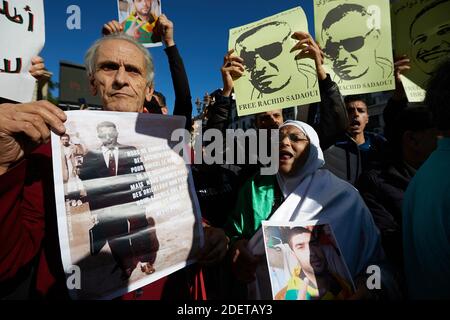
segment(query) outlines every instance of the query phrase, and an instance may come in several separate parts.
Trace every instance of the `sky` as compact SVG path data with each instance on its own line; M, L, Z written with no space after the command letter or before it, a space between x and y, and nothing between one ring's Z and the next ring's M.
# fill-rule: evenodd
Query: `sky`
M225 1L209 0L193 0L189 1L177 0L162 0L162 11L174 24L174 38L184 62L188 76L194 104L197 97L201 99L206 92L211 92L222 86L220 70L223 61L223 57L227 51L229 29L250 23L292 8L301 6L307 15L309 31L313 35L313 0L229 0ZM118 18L117 0L44 0L46 27L46 42L41 55L45 60L46 68L53 73L53 81L59 82L59 62L63 60L75 63L82 64L85 53L92 43L101 36L101 27L107 22ZM167 104L172 112L174 101L174 95L167 58L162 47L149 48L154 59L155 65L155 89L163 93L167 99ZM66 23L71 14L66 13L70 5L77 5L81 11L81 30L69 30Z

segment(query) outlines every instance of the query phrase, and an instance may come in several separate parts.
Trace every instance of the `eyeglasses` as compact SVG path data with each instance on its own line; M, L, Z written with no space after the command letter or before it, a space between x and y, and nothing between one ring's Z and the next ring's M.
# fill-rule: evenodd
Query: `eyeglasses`
M257 55L267 62L279 56L283 52L282 42L276 42L271 44L258 48L253 51L246 51L245 49L241 51L240 56L244 61L245 66L249 69L255 68L256 64L256 57Z
M284 134L280 133L279 136L279 141L282 142L286 137L292 142L297 143L295 142L305 141L309 141L307 137L304 135L299 134L295 133Z
M345 39L338 42L333 42L327 39L326 45L323 51L328 58L336 58L339 54L340 49L341 47L348 52L353 52L358 50L364 46L366 37L375 29L371 29L370 31L363 36L359 36Z

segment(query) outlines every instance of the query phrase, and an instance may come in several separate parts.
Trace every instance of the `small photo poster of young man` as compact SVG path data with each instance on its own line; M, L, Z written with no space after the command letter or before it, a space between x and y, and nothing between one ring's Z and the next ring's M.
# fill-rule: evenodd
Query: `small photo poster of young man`
M124 28L124 33L136 39L146 47L162 46L161 37L155 33L156 24L161 13L161 0L117 0L118 4L119 23L121 23Z
M315 224L314 222L298 223L280 223L265 221L263 225L264 242L273 296L273 300L344 300L353 295L355 288L342 254L329 224Z

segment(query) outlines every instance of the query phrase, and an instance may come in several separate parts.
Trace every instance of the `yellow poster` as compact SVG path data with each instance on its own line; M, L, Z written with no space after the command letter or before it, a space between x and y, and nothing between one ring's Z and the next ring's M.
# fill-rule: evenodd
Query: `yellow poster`
M235 88L237 111L239 116L254 114L267 111L307 104L320 101L320 95L315 65L313 60L309 59L294 60L297 52L290 52L298 41L291 38L292 34L297 31L308 31L307 19L303 10L298 7L247 25L230 29L229 49L235 49L234 54L241 57L244 61L245 72L243 76L234 82Z
M419 102L424 100L426 83L435 68L446 58L450 58L450 0L403 0L393 4L392 8L394 43L395 51L397 55L407 55L411 62L411 69L402 76L402 80L409 102Z
M338 85L343 95L359 94L389 90L393 90L395 88L391 33L389 0L314 0L314 10L316 39L322 47L325 55L325 68L332 78Z

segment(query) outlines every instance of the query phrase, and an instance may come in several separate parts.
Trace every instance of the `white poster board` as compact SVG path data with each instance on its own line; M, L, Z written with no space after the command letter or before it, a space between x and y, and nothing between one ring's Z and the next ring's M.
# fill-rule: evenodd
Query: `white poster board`
M30 75L29 70L31 66L31 59L41 51L45 42L45 30L44 7L42 0L10 0L6 1L0 1L0 28L1 32L0 47L0 97L19 102L31 102L36 80Z

